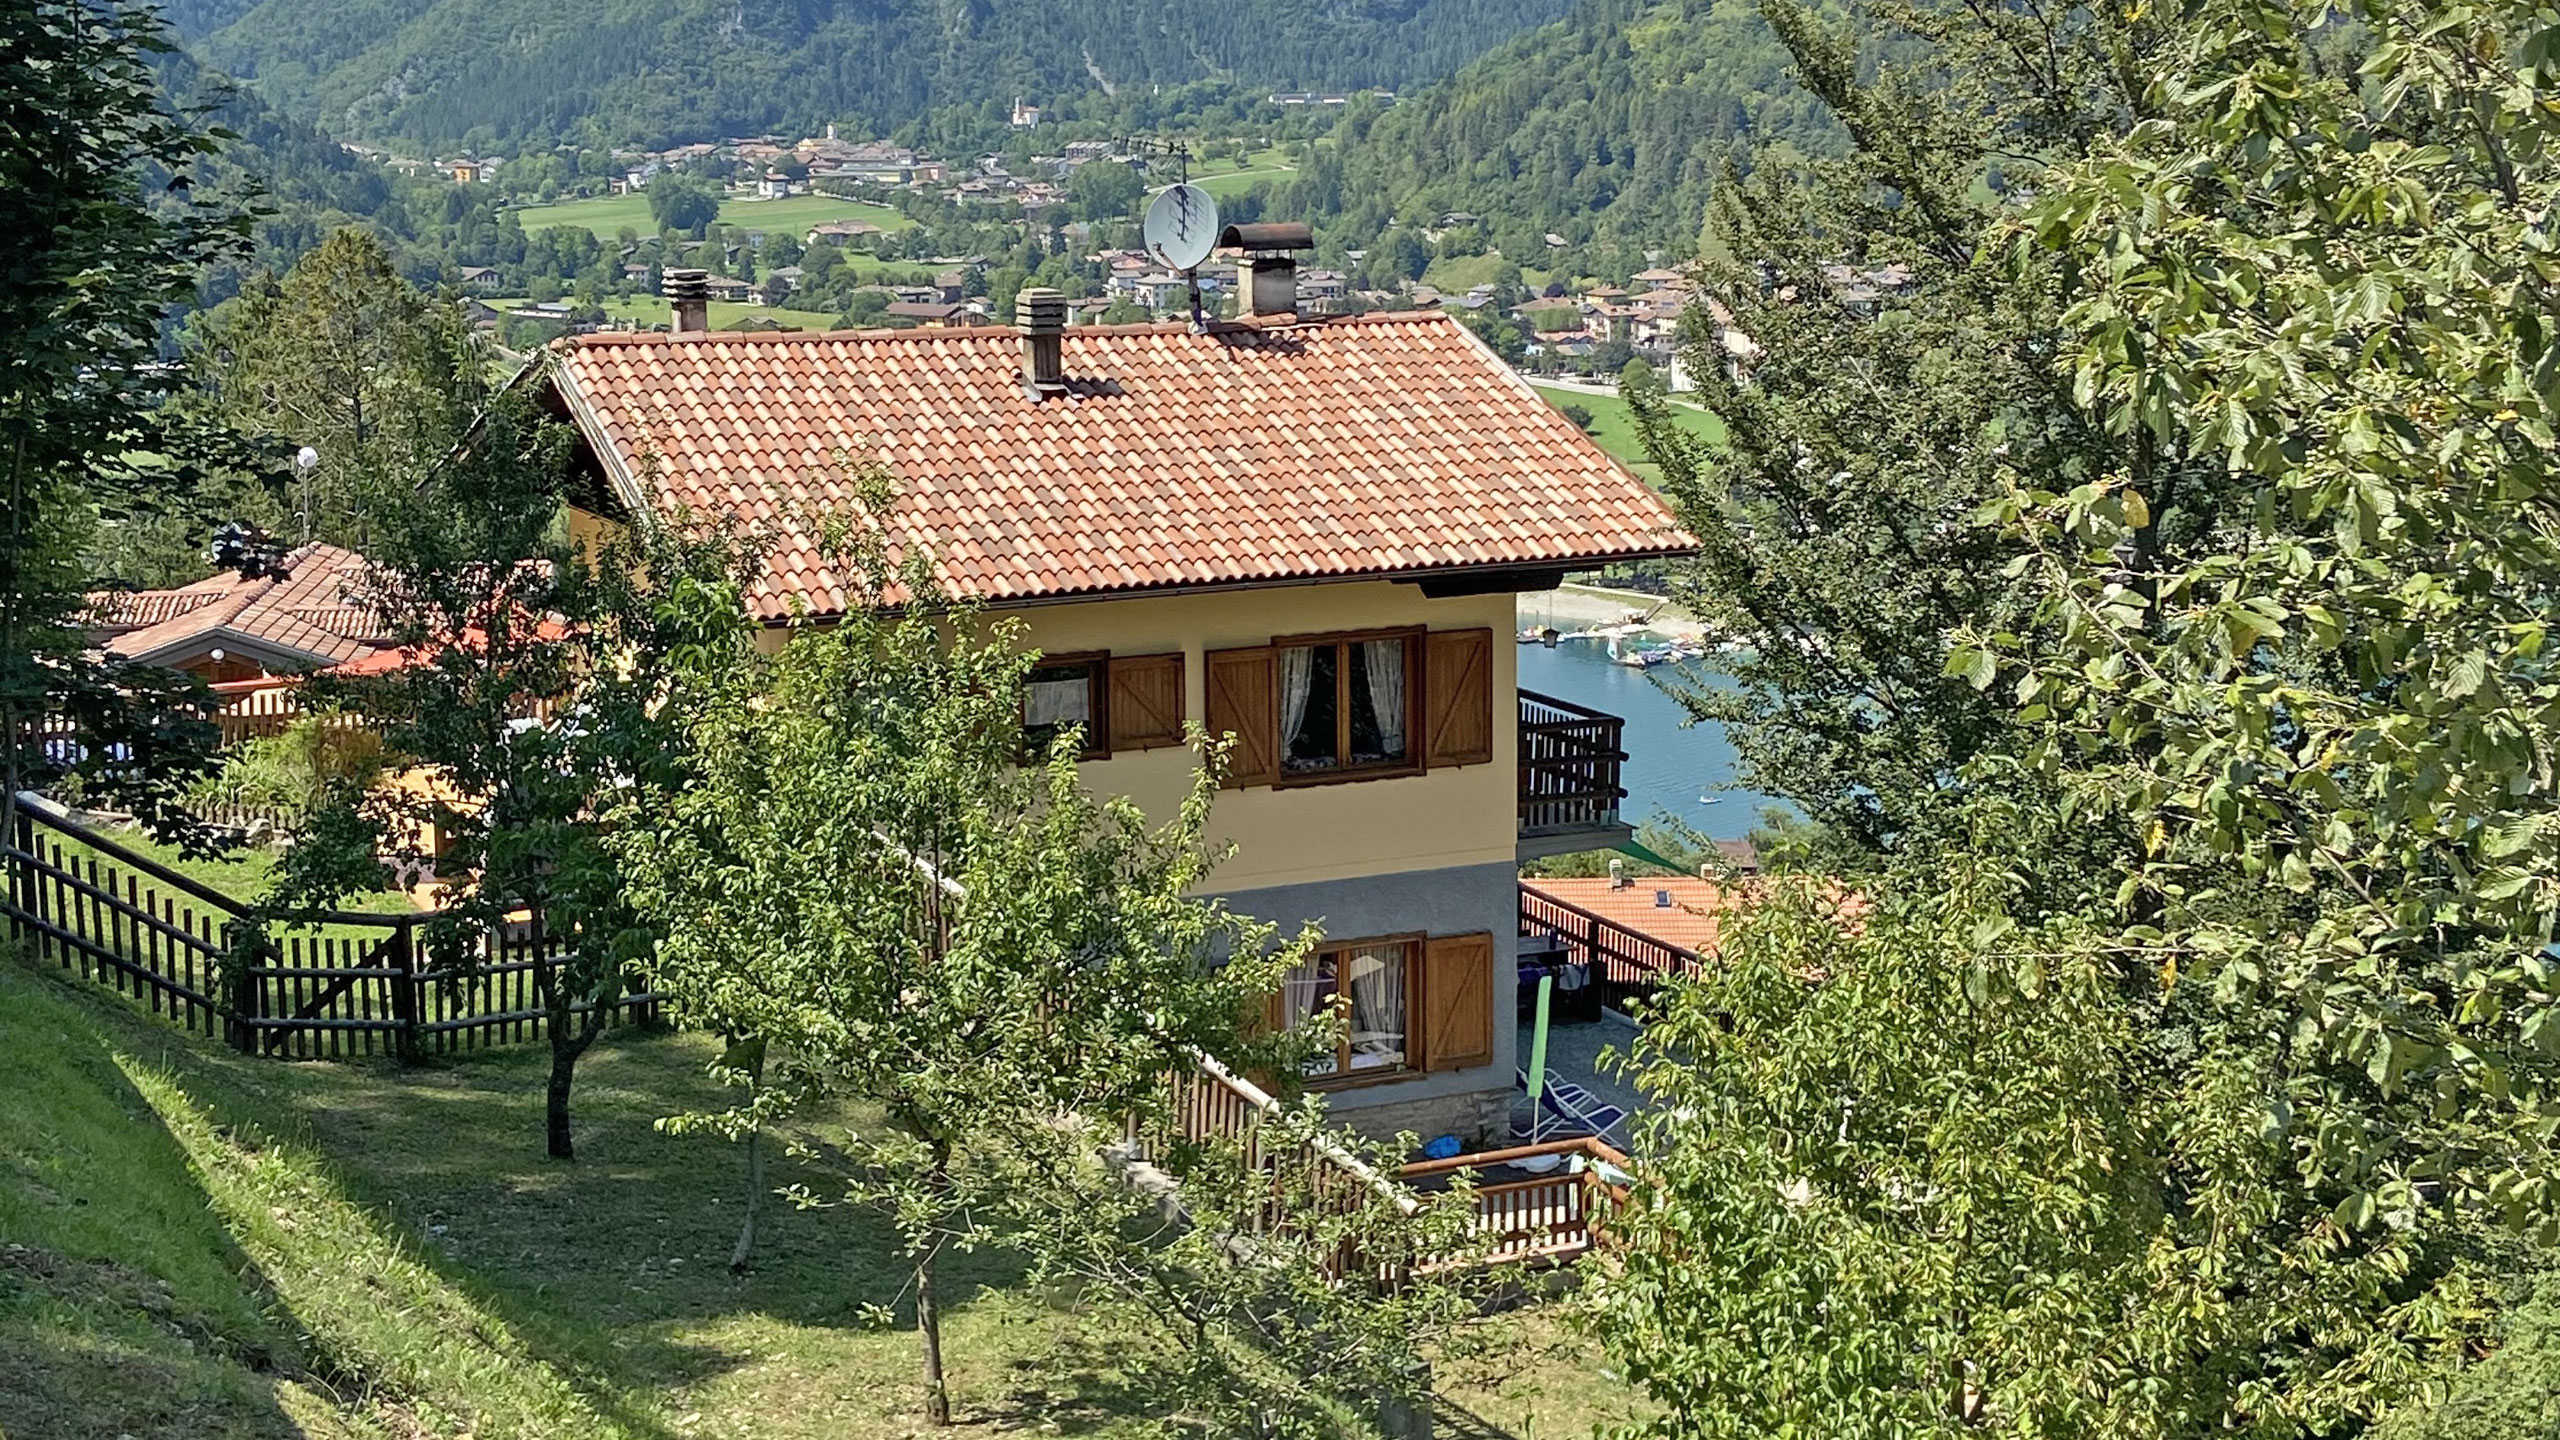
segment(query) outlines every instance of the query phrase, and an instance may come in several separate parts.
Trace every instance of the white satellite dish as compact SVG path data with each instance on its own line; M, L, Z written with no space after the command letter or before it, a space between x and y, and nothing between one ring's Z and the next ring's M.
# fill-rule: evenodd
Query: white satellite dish
M1193 271L1210 256L1221 227L1215 200L1199 186L1181 182L1158 193L1147 209L1142 228L1142 246L1148 254L1171 270L1187 273Z

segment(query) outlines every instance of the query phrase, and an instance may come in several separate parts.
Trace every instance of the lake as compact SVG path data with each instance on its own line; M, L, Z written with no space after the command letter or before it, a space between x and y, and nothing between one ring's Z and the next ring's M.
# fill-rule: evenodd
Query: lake
M1610 662L1603 642L1567 639L1552 649L1536 645L1517 645L1520 689L1540 692L1624 718L1623 748L1630 754L1622 781L1629 793L1621 814L1634 825L1665 813L1715 839L1744 839L1767 800L1747 791L1717 789L1733 780L1735 754L1719 728L1709 723L1688 724L1687 712L1654 682L1700 662L1644 671Z

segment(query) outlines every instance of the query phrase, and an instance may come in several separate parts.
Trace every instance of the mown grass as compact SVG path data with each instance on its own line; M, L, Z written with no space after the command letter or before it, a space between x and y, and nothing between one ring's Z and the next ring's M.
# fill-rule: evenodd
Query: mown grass
M658 1118L723 1101L702 1070L712 1047L697 1036L627 1032L610 1037L581 1066L575 1104L580 1159L565 1165L542 1158L540 1046L404 1070L386 1063L294 1064L239 1056L190 1042L107 997L0 961L0 1092L22 1098L0 1110L0 1432L19 1440L56 1436L539 1436L887 1439L922 1428L905 1266L875 1215L765 1203L756 1267L742 1278L726 1270L744 1187L738 1148L715 1138L663 1134ZM1066 1296L1032 1292L1009 1256L979 1251L946 1261L946 1346L963 1433L1153 1434L1147 1343ZM1629 1414L1624 1396L1539 1308L1487 1322L1492 1353L1466 1346L1443 1364L1450 1416L1489 1435L1569 1435ZM767 1182L828 1194L841 1165L832 1141L869 1117L849 1107L807 1116L779 1138Z
M1592 420L1586 431L1603 448L1650 484L1661 484L1661 468L1648 457L1636 429L1629 402L1617 396L1538 386L1540 393L1559 408L1575 404L1591 412ZM1678 428L1718 444L1724 439L1724 427L1715 414L1675 400L1672 410Z
M828 220L852 220L871 224L887 232L910 228L915 222L902 212L886 206L822 195L803 195L774 200L732 196L724 200L716 217L719 223L736 227L797 234ZM586 228L602 239L612 240L625 226L642 235L657 233L646 194L634 193L523 207L515 212L525 233L556 227Z

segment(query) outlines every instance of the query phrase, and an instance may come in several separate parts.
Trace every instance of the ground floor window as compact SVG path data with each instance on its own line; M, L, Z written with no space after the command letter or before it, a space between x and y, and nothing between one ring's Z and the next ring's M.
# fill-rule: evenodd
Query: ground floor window
M1339 1013L1346 1021L1333 1053L1310 1058L1305 1067L1309 1079L1345 1079L1392 1073L1412 1068L1410 1040L1411 1010L1423 948L1420 936L1334 943L1318 950L1287 976L1282 993L1284 1022L1292 1027Z

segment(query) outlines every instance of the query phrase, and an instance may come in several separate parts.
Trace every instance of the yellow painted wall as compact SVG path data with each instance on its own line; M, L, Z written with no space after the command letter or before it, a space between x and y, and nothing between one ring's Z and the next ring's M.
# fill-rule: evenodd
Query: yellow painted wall
M1211 881L1221 891L1490 862L1513 863L1517 852L1515 653L1511 595L1431 600L1415 586L1390 582L1350 582L1248 591L1214 592L1020 610L1031 646L1049 653L1101 650L1133 655L1181 650L1185 656L1186 719L1205 718L1205 651L1266 643L1273 636L1423 624L1434 630L1484 627L1494 630L1492 690L1495 740L1492 762L1404 777L1289 788L1259 787L1221 792L1212 816L1217 838L1233 840L1238 853ZM1098 792L1129 795L1151 814L1170 814L1184 792L1197 759L1190 749L1175 747L1113 756L1083 766Z
M1234 842L1238 853L1212 877L1211 889L1225 891L1516 860L1516 654L1512 597L1507 594L1432 600L1411 585L1388 582L1347 582L1256 590L1198 593L1025 608L994 613L1022 623L1027 645L1050 654L1106 650L1118 655L1184 653L1187 721L1205 721L1205 651L1263 644L1277 636L1421 624L1433 630L1483 628L1494 631L1492 691L1494 743L1492 762L1395 778L1285 788L1261 787L1221 791L1213 815L1213 838ZM1170 816L1185 792L1198 757L1186 747L1168 747L1086 762L1084 772L1097 792L1131 796L1151 815ZM785 632L773 631L767 643L779 646Z

